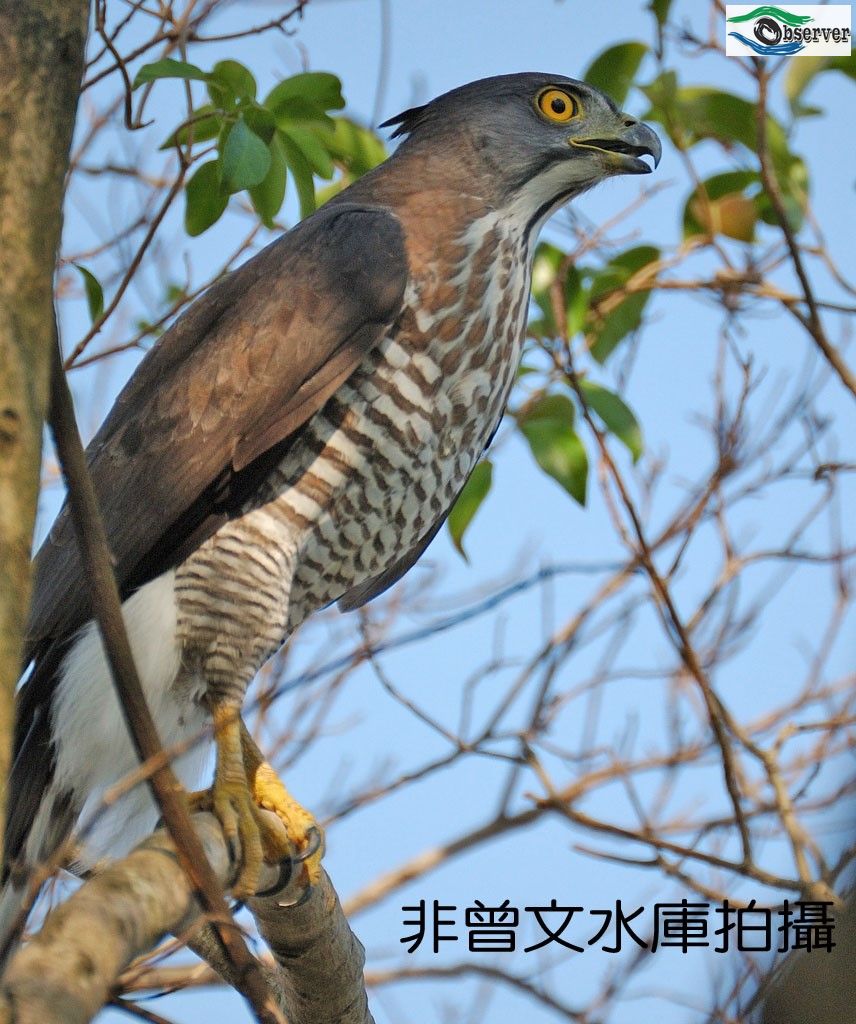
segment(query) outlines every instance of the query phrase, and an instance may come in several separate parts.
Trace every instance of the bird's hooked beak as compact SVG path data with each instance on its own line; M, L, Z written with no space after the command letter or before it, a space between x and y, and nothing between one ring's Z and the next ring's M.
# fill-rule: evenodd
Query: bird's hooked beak
M586 138L573 137L568 140L571 145L586 149L593 149L607 154L610 163L614 165L619 173L639 174L650 173L659 164L662 152L661 143L656 133L644 123L635 120L621 113L621 126L614 133L608 132L596 138ZM649 155L653 160L653 168L640 157Z

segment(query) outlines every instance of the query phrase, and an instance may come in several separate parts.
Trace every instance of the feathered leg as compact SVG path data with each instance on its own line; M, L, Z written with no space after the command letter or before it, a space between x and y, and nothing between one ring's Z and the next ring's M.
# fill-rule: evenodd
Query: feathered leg
M220 820L227 840L235 847L240 843L242 865L233 893L240 898L256 892L263 862L310 859L310 879L317 874L321 837L313 818L295 802L265 761L243 725L240 714L247 688L259 668L280 648L289 628L288 616L295 545L286 520L263 507L226 523L176 569L176 589L183 672L179 684L200 688L213 722L217 759L213 786L206 797L196 797L196 806L208 806ZM264 812L273 811L285 827L286 838Z

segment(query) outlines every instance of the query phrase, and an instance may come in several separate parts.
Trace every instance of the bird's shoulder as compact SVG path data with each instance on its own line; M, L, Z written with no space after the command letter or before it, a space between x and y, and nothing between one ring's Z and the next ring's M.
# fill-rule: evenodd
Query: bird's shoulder
M179 384L184 392L179 405L192 416L198 405L191 392L203 391L215 402L222 398L225 379L242 375L257 387L269 383L269 371L276 371L277 355L289 357L289 349L302 343L297 330L311 319L316 330L304 332L307 337L325 329L334 330L347 318L386 323L399 308L409 273L402 226L396 214L388 208L352 203L331 203L280 236L236 269L221 277L161 336L131 376L90 446L90 459L130 420L174 400L168 385ZM150 441L157 444L159 436L150 433Z
M174 564L174 556L191 538L201 544L226 484L240 475L243 489L252 473L265 471L263 456L288 440L354 371L399 315L409 274L402 227L392 210L363 203L335 202L319 210L212 287L158 341L131 378L87 451L90 470L103 514L120 587L136 586ZM67 506L60 514L36 560L34 594L28 631L28 655L49 637L59 638L82 624L90 612Z

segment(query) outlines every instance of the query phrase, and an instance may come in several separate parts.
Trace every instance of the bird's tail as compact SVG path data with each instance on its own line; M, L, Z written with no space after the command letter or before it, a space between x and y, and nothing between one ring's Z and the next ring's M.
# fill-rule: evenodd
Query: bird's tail
M0 892L0 972L18 946L30 911L47 874L40 875L41 869L49 865L70 834L79 809L69 795L57 792L52 780L45 789L16 860L4 867Z
M5 969L7 961L18 947L26 918L24 907L28 891L26 883L16 883L8 879L0 892L0 972Z
M29 680L17 693L14 744L14 759L9 779L3 853L4 861L0 875L0 968L17 946L34 895L31 891L31 878L35 878L34 869L50 861L71 833L79 808L71 794L60 790L55 777L55 760L50 727L50 701L66 648L66 644L57 644L35 656Z
M11 774L4 851L6 860L0 880L0 950L8 946L7 928L15 929L16 912L35 867L49 864L79 824L74 860L87 868L107 857L123 856L154 827L159 813L142 781L117 800L105 800L107 792L120 780L134 776L139 767L96 625L90 622L81 630L35 653L32 670L18 694L16 710L15 758ZM173 692L180 664L173 576L167 573L142 587L122 605L129 637L145 694L166 750L203 735L209 716L195 693ZM196 744L174 761L173 767L183 784L198 779L208 754L207 744Z

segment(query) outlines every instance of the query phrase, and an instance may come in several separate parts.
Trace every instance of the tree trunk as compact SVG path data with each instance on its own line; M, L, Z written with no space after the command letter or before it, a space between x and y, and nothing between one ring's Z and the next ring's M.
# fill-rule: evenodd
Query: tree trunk
M56 255L60 239L63 190L83 69L89 0L0 0L0 781L0 821L5 820L7 779L10 757L15 686L20 672L21 640L29 605L31 548L40 477L42 428L47 402L54 329L53 284Z

